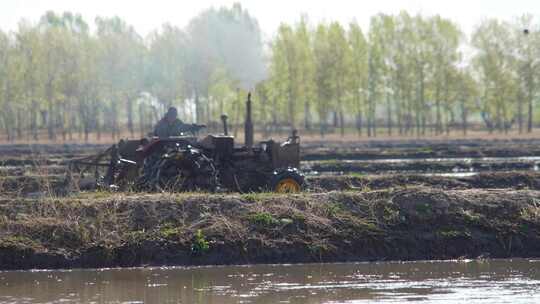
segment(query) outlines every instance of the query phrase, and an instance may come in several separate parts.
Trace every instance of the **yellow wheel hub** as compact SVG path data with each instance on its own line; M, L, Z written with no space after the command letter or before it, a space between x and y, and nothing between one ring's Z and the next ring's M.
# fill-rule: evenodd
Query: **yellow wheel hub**
M300 184L295 180L292 178L286 178L278 182L275 188L275 192L280 193L293 193L300 192L301 188Z

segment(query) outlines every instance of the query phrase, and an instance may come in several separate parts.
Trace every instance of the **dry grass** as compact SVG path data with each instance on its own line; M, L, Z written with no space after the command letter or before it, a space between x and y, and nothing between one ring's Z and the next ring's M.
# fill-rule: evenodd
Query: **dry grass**
M170 194L85 193L66 198L14 199L0 199L0 255L24 249L34 253L45 253L76 260L99 248L113 255L129 250L130 254L139 255L147 251L171 253L171 246L183 254L166 263L210 263L221 262L260 261L264 257L273 262L295 260L288 255L295 251L300 261L325 261L345 254L343 250L354 256L372 256L379 251L392 255L390 239L399 243L414 235L423 247L440 244L444 240L474 240L488 243L497 238L513 237L536 242L540 234L540 218L538 209L539 191L478 190L461 190L445 191L420 187L406 190L383 190L364 192L307 193L290 195L278 195L265 193L249 194L208 194L200 193ZM531 250L525 242L514 250ZM206 243L209 248L192 252L193 246L203 248ZM112 261L98 260L104 265ZM507 244L499 250L509 250ZM459 252L468 250L466 246Z

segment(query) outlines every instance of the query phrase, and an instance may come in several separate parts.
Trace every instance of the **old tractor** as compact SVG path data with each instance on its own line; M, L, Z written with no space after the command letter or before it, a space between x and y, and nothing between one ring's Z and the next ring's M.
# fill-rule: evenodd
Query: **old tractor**
M304 176L298 171L300 160L300 140L295 130L283 144L270 140L260 142L258 146L253 146L253 126L251 116L251 95L248 94L245 125L245 146L236 147L233 136L228 135L227 116L222 114L223 134L207 136L200 140L195 136L183 136L167 138L154 138L138 140L123 140L98 155L72 161L70 165L69 176L78 176L87 181L79 183L82 188L88 188L88 179L83 177L93 171L93 184L98 187L110 189L132 189L142 191L231 191L248 192L257 191L300 192L305 185ZM193 135L204 126L193 125Z

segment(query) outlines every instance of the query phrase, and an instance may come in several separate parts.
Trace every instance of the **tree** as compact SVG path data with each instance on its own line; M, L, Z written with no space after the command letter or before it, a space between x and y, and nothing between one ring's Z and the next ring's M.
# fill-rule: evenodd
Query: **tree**
M538 72L540 65L539 54L540 56L540 41L539 32L535 28L532 15L523 15L512 24L512 43L515 47L515 52L512 53L515 68L519 84L518 103L518 113L517 117L519 130L520 134L523 130L524 118L524 108L523 101L527 106L527 132L532 132L533 126L533 102L539 91L538 82L540 79L540 73Z
M349 36L348 38L351 51L351 60L350 89L353 100L353 107L356 112L356 125L360 136L362 133L362 122L363 112L365 111L366 103L368 64L368 44L359 25L355 21L349 25Z
M296 89L295 96L297 96L295 102L303 104L304 112L304 128L310 131L312 122L311 113L312 103L314 102L316 93L315 82L315 60L312 47L312 40L307 23L307 17L303 16L296 28L293 41L296 55L296 59L291 64L297 65L297 77L296 82L294 85Z
M430 42L432 46L433 60L432 66L434 83L434 96L436 108L435 131L437 135L443 132L442 111L445 107L447 116L446 123L448 131L448 118L451 114L452 107L450 103L452 100L449 95L450 91L449 89L452 84L453 77L456 72L456 68L458 61L461 57L459 51L461 33L455 24L436 15L431 21L433 32Z
M511 45L509 25L503 22L492 19L483 22L475 31L472 38L472 45L477 48L477 53L474 59L474 64L478 72L479 80L479 84L481 87L480 109L482 117L486 125L491 133L495 128L502 132L507 132L515 120L514 112L517 93L516 82L516 78L512 69Z
M294 41L293 30L290 26L283 24L279 27L277 36L274 40L272 47L272 57L270 69L271 85L270 93L275 105L275 112L280 107L284 107L287 119L290 126L294 127L296 123L297 112L295 99L297 91L294 87L298 80L297 69L295 62L296 58ZM277 124L278 117L277 113L273 113L273 122Z
M15 125L14 116L14 84L19 75L17 73L16 61L14 59L15 52L12 39L8 35L1 31L0 32L0 64L3 68L0 71L0 106L3 110L1 111L0 118L6 134L6 138L9 142L15 139L15 135L12 127Z
M331 107L329 103L332 97L331 68L333 61L331 55L328 28L323 24L319 24L316 30L313 45L315 62L315 81L317 89L317 110L319 115L320 125L320 135L324 136L327 131L328 125L328 114Z
M143 66L142 57L144 52L142 38L137 34L133 28L118 17L106 18L96 17L98 43L100 44L98 63L100 67L100 71L102 83L101 95L108 100L110 111L105 112L106 116L106 121L110 122L111 137L115 138L119 136L119 106L123 100L126 107L127 119L127 125L130 132L133 136L134 99L138 96L142 81L142 70Z
M185 92L186 88L184 76L186 72L187 56L186 52L187 44L187 38L184 32L178 28L167 24L162 27L161 32L155 32L150 36L148 56L147 55L146 82L146 86L158 99L165 107L170 107L171 105L181 103L186 96Z
M334 22L330 24L328 32L329 55L332 60L329 73L331 78L330 83L331 94L335 103L334 106L335 112L338 113L341 136L344 136L345 130L345 109L347 106L347 98L345 90L346 88L350 73L350 63L351 57L350 50L343 27L338 22Z

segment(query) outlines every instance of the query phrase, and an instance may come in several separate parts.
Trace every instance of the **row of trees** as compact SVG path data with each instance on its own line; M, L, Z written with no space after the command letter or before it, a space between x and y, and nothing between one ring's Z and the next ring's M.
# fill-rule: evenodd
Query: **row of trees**
M475 29L469 42L456 24L439 16L430 17L412 16L404 12L396 16L378 14L372 18L369 31L364 33L356 22L345 28L337 22L310 27L305 18L294 26L283 24L272 44L272 59L270 63L270 78L265 84L269 98L287 110L274 107L274 111L288 113L288 123L296 126L301 118L306 129L311 129L316 112L321 134L325 133L329 124L339 128L343 136L347 121L354 120L359 134L365 129L368 136L377 136L377 126L382 125L388 133L425 135L428 131L436 134L447 133L454 127L466 133L471 120L482 122L489 131L507 132L516 123L520 132L533 130L534 102L538 95L540 46L539 33L530 16L525 16L512 23L486 19Z
M236 109L240 87L242 94L265 77L265 62L263 58L263 47L257 22L238 4L231 8L209 9L193 19L185 29L166 24L160 29L143 38L129 25L120 18L96 18L94 32L80 16L69 13L59 14L47 12L36 25L22 20L16 32L0 33L0 125L7 139L73 139L74 134L81 134L87 141L92 133L99 139L106 133L117 139L123 130L128 130L134 137L136 132L147 133L169 105L177 105L184 119L207 122L220 113Z
M258 127L268 133L283 127L318 131L322 136L336 128L343 135L351 125L361 134L376 136L382 126L387 134L441 134L457 128L466 132L471 123L481 123L490 131L506 132L514 126L521 132L532 130L540 77L540 34L530 15L510 23L494 20L484 20L468 39L453 22L438 16L378 15L373 17L368 32L354 22L346 26L336 22L312 24L304 16L294 25L282 24L268 44L263 44L257 20L236 3L231 8L209 9L192 19L185 28L166 25L144 38L120 18L96 18L93 32L80 15L47 13L36 24L22 20L16 32L0 33L0 126L6 139L73 139L75 133L88 140L92 133L99 140L105 132L116 139L124 129L134 136L148 132L167 106L176 105L184 120L215 125L221 113L229 113L235 133L242 122L246 91L253 91L255 121Z

